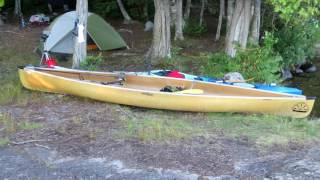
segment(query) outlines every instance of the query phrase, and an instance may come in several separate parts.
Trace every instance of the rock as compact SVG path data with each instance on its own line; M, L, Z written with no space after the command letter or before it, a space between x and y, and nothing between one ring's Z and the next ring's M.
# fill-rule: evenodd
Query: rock
M263 156L258 158L250 159L246 159L235 162L234 167L234 172L239 176L252 176L256 177L253 179L261 179L261 177L264 177L272 173L273 169L276 165L281 165L286 158L286 154L282 153L274 153L273 155Z
M274 173L276 174L272 174L268 179L273 180L294 180L296 177L288 173Z
M222 176L208 177L203 177L203 179L204 180L237 180L237 178L229 175L220 175ZM202 179L198 178L198 180L202 180Z
M293 78L293 76L290 70L288 69L283 69L282 72L282 77L281 77L285 82L285 80L289 80Z
M316 72L317 70L316 66L314 65L312 65L312 66L305 70L305 72L310 73Z
M145 24L144 32L145 30L145 32L152 31L154 26L153 22L149 21L148 20Z
M295 75L299 75L298 76L303 74L305 72L303 70L297 67L291 72Z
M306 62L306 63L301 65L300 68L302 70L307 73L312 73L317 71L317 69L315 65L310 62Z
M245 80L243 76L238 72L232 72L225 74L223 78L224 81L229 81L240 82L244 82Z

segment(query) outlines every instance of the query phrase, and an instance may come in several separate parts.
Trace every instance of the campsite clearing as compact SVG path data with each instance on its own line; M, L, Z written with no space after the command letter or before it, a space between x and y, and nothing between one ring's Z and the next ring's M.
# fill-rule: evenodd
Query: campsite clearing
M0 107L0 129L4 128L2 122L7 122L8 127L13 127L25 121L34 123L26 128L14 128L11 132L0 131L0 164L0 169L23 167L21 173L31 178L46 172L53 177L55 172L61 177L66 174L73 178L72 173L83 173L89 176L93 172L99 172L108 167L120 167L111 173L125 172L134 169L144 172L160 172L166 175L176 171L169 170L177 170L184 175L188 172L201 176L223 176L243 178L257 178L285 176L302 177L306 174L311 177L317 177L318 163L314 158L319 151L318 142L320 125L318 120L311 121L269 116L235 114L187 113L136 108L106 103L65 95L50 94L29 91L21 87L18 78L16 66L21 65L38 63L38 58L32 51L38 44L42 28L27 29L20 31L15 27L6 24L0 31L7 31L6 36L0 36L0 72L2 85L1 90L5 89L7 93ZM127 25L112 23L116 29L129 29L139 36L134 37L124 34L126 42L133 43L130 50L111 52L105 52L104 70L119 70L138 71L145 70L143 52L147 49L151 34L145 33L141 24ZM192 40L195 47L186 53L197 54L196 49L212 42ZM39 141L16 145L15 144L37 139ZM70 168L70 165L77 165L75 169ZM63 62L59 65L66 65L70 62ZM34 168L23 168L27 165ZM151 177L159 177L158 173ZM65 173L65 169L71 170ZM163 168L169 171L164 172Z

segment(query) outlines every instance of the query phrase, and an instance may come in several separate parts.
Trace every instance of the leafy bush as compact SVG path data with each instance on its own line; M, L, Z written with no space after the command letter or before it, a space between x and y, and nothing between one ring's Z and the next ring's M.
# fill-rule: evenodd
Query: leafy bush
M205 24L199 25L200 24L196 21L191 19L188 21L187 21L184 27L183 32L187 35L196 37L200 37L202 35L206 32L207 32L207 28Z
M121 17L121 13L118 7L117 2L116 0L105 1L103 0L90 0L89 3L89 4L91 11L96 13L103 17Z
M101 64L103 62L103 58L101 54L97 55L99 56L87 56L86 60L80 63L80 68L86 70L94 71L98 69L98 68Z
M107 17L122 18L122 15L116 0L107 0L109 1L103 0L90 0L89 2L90 8L92 11L104 17ZM122 1L128 13L133 19L138 20L146 20L147 17L144 17L141 12L143 12L143 8L147 3L148 9L148 14L154 14L154 10L153 1L145 0L129 0L125 1Z
M308 22L310 23L291 25L287 25L276 31L275 32L275 36L280 40L273 46L280 54L283 58L283 66L289 67L295 64L299 63L304 60L305 57L310 57L311 59L314 55L315 51L314 45L320 38L320 29L317 22Z
M273 45L278 42L271 33L266 33L264 39L264 45L261 47L253 46L255 47L250 47L245 50L239 48L235 58L231 58L223 52L216 53L207 55L204 59L204 63L201 68L201 72L206 75L213 77L222 78L225 73L232 72L240 72L247 79L254 78L254 81L259 82L267 82L265 83L277 82L281 79L278 73L280 71L281 67L282 58L278 54L273 52Z

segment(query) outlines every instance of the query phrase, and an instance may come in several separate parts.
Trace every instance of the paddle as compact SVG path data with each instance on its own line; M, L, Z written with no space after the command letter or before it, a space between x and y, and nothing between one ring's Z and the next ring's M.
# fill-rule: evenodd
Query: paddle
M177 91L173 93L180 94L202 94L205 92L201 89L186 89L188 90Z

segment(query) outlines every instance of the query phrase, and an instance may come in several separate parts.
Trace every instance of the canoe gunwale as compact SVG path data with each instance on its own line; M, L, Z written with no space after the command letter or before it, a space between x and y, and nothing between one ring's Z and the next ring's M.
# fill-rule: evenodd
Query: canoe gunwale
M45 68L40 68L32 69L28 67L26 68L22 69L26 72L29 73L28 71L33 71L31 72L42 74L40 75L48 76L69 81L72 81L77 83L86 84L92 85L100 87L115 89L119 89L123 90L124 89L128 91L135 92L145 93L160 94L176 96L181 96L190 97L199 96L209 98L215 98L236 99L247 99L268 100L294 100L292 101L299 100L307 100L306 96L301 95L295 96L296 95L284 97L274 97L262 96L258 97L248 96L234 96L218 95L214 95L200 94L202 95L196 94L184 94L165 92L149 90L135 89L136 88L121 87L110 85L106 85L94 82L79 80L51 74L39 71L37 71L37 69L44 70L49 70ZM81 71L74 70L71 72L77 73ZM202 83L206 83L210 84L211 83L205 82L200 82ZM89 71L82 71L85 72L91 72ZM116 77L116 74L112 73L109 74L114 74ZM156 77L159 78L165 78L163 77ZM282 93L275 93L278 94L284 94ZM69 72L67 71L61 71L64 72ZM148 77L150 76L145 76L146 77L150 78ZM193 82L191 81L193 80L188 80L189 81ZM241 87L236 87L239 88L243 88ZM52 71L56 71L58 70L54 70Z
M150 78L157 79L175 79L177 78L169 77L165 77L157 76L157 77L145 75L132 74L128 74L124 71L111 72L93 71L95 72L83 70L78 70L65 68L53 69L44 68L40 67L27 66L22 69L24 69L33 70L40 73L42 72L36 70L54 71L57 72L64 72L81 73L85 73L95 75L104 75L104 76L108 75L113 76L117 76L121 73L125 73L126 76L137 76ZM195 82L199 83L208 84L208 85L212 84L224 87L231 87L237 89L249 90L253 90L252 88L247 87L235 86L227 84L223 84L214 82L210 82L200 81L195 80L183 79L184 81L191 82ZM288 99L295 98L299 98L306 99L308 98L304 95L298 95L286 93L276 92L271 92L266 90L258 89L253 89L255 90L253 91L269 93L280 95L287 96L289 97L280 97L283 98L290 98ZM217 97L237 97L235 96L229 96L217 95ZM156 91L141 90L144 92L150 92L159 93ZM52 76L65 78L66 77L64 77L55 75ZM79 80L73 79L74 80L81 82L83 81ZM243 97L251 97L249 96L240 96ZM99 85L98 83L93 83L91 84L95 84ZM207 95L211 97L215 95ZM44 73L45 74L51 75L52 74ZM140 89L136 89L132 88L132 89L136 90ZM66 78L67 79L71 79L73 78ZM270 98L266 96L265 98ZM273 98L271 99L275 98L277 97L271 97ZM164 92L159 92L162 93L166 93ZM200 95L203 96L207 96L205 95ZM312 98L316 98L314 97L309 97ZM186 94L182 94L180 95L184 95ZM105 86L107 85L102 85Z

